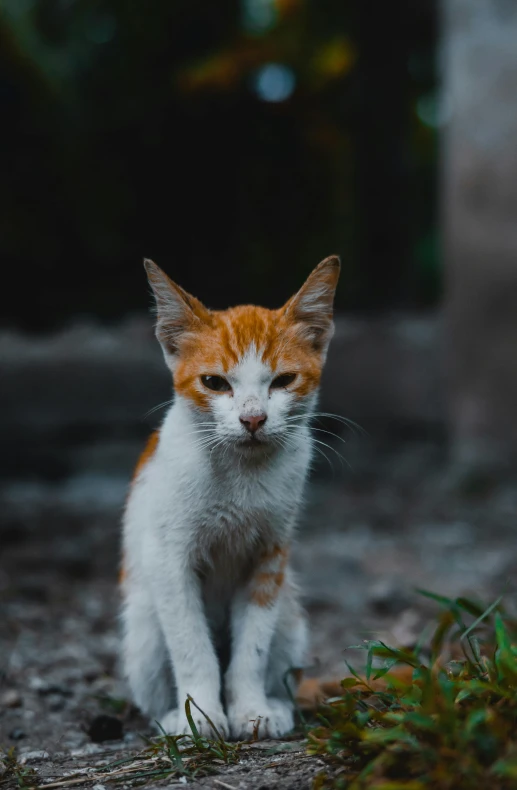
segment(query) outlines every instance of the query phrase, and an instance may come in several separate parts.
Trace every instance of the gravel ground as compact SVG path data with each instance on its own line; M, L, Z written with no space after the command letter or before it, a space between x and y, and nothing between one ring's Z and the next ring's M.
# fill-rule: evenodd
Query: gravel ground
M105 763L138 752L143 747L142 735L152 734L148 724L125 700L127 693L118 676L117 594L118 524L126 487L126 474L81 474L55 480L12 478L0 488L0 751L14 748L20 763L36 772L26 786L37 780L64 781L69 773L88 768L101 773ZM311 481L294 561L298 569L312 626L312 676L344 675L343 650L348 645L375 635L392 643L412 645L435 611L431 602L414 592L417 586L447 595L467 594L487 601L504 589L511 609L516 593L517 543L514 539L517 487L515 479L467 474L448 466L444 446L424 439L379 446L367 438L349 444L345 453L350 466L341 467L337 458L332 473L321 465ZM302 745L296 740L279 747L273 743L245 751L238 765L220 768L220 774L191 782L194 788L308 789L321 763L304 755ZM93 743L99 715L110 715L113 740ZM100 790L104 780L85 777L85 784ZM177 778L150 785L173 786ZM128 468L137 449L128 449Z

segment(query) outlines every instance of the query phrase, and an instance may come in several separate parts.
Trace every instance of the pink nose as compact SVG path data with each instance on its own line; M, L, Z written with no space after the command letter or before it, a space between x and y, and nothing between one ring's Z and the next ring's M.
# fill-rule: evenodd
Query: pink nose
M267 415L263 413L258 415L245 415L240 417L240 421L247 430L253 435L260 428L264 425L267 419Z

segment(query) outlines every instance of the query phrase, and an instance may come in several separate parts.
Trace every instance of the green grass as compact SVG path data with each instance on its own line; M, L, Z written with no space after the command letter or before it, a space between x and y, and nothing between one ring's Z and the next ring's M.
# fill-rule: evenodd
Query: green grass
M147 747L139 755L112 763L102 776L102 781L118 781L144 784L148 781L182 776L190 779L219 772L222 765L237 763L240 758L241 743L228 743L212 722L189 696L185 703L185 709L191 732L183 735L168 735L162 729L162 735L151 739L146 739ZM197 707L213 729L213 737L209 738L201 735L197 729L191 712L192 706Z
M302 721L309 754L322 757L327 767L314 780L314 790L515 790L517 786L517 623L506 614L500 598L487 608L465 598L452 599L420 591L441 606L431 640L425 638L412 650L393 648L380 641L368 641L353 647L366 652L364 673L358 673L349 665L351 675L342 681L342 695L328 701L319 712L316 726ZM143 752L102 767L102 772L70 776L55 784L61 788L68 785L112 782L135 786L154 780L178 777L192 778L220 772L222 766L238 763L251 744L227 743L212 723L213 737L201 736L190 713L196 701L188 698L185 708L191 731L188 735L174 736L165 734L149 740ZM36 772L19 764L12 748L4 759L8 772L0 779L0 786L28 790L40 784Z
M517 626L506 614L499 599L485 610L476 603L462 598L454 600L424 592L442 607L430 644L425 649L420 645L413 650L394 649L379 641L370 641L355 647L366 651L365 671L362 677L350 667L353 676L342 681L343 696L329 700L320 713L318 725L308 730L308 751L324 758L329 768L317 776L314 785L315 790L363 790L373 788L377 790L515 790L517 786ZM384 688L380 690L378 682L382 677ZM404 673L399 670L404 666L410 669Z
M139 753L113 762L103 767L101 772L92 769L91 774L72 774L56 783L40 784L40 779L34 770L21 765L17 760L14 747L9 751L5 760L7 769L6 774L0 778L0 790L4 788L11 790L13 784L22 790L34 790L38 787L65 787L83 784L88 786L110 782L119 783L133 787L143 785L152 780L183 777L190 779L220 772L221 766L237 763L245 745L241 743L228 743L206 715L198 707L190 696L185 703L186 714L192 733L180 735L169 735L164 732L161 736L145 740L147 747ZM213 729L213 737L200 736L191 713L191 705L196 707L205 717Z
M5 773L0 777L0 787L5 786L18 788L24 790L34 784L37 779L37 774L33 769L20 763L17 758L15 747L11 747L1 759L4 764L6 769Z
M185 710L191 733L185 736L171 736L163 732L162 737L150 741L147 751L148 755L157 759L165 757L170 763L175 773L192 778L200 774L212 773L214 769L218 772L220 764L230 764L239 762L240 744L227 742L208 716L198 707L193 699L189 696L185 703ZM211 727L215 738L208 738L199 734L191 712L191 705L195 706L205 718Z

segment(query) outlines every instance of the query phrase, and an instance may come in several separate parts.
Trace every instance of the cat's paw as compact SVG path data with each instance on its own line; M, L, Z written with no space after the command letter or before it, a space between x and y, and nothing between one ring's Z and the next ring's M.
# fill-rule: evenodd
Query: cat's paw
M213 739L218 739L218 734L227 739L229 732L229 728L227 719L222 708L214 709L204 709L207 716L211 721L219 733L217 734L207 719L207 718L191 705L191 715L199 735ZM160 722L160 725L167 734L178 735L185 734L192 735L192 730L184 710L172 710L165 715Z
M231 735L235 740L247 740L255 734L259 739L274 738L279 738L286 734L293 729L294 723L293 711L290 703L274 698L268 698L257 704L251 704L246 701L241 705L237 704L230 707L228 714Z
M229 728L227 718L222 707L215 708L203 707L204 715L191 705L191 715L198 733L202 736L213 739L217 739L220 736L225 739L229 736ZM192 734L191 727L184 710L178 715L178 731L182 733ZM214 726L217 731L214 731Z
M159 731L170 735L174 735L178 734L178 711L179 710L175 709L170 711L162 717L158 723L157 722Z

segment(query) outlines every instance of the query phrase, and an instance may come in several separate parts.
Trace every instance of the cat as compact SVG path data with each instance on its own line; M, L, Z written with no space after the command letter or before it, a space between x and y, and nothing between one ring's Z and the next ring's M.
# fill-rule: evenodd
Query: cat
M292 729L294 674L288 671L304 666L307 644L307 624L289 561L289 550L312 454L309 421L316 402L320 379L333 329L333 302L340 269L339 257L331 255L315 268L299 291L281 309L270 310L254 306L241 306L214 312L177 285L152 261L144 263L157 306L156 335L173 378L175 397L159 431L153 434L136 468L125 511L123 528L122 649L125 672L135 703L171 735L191 732L184 707L189 694L202 711L191 707L199 733L214 736L209 718L222 736L236 738L278 738Z

